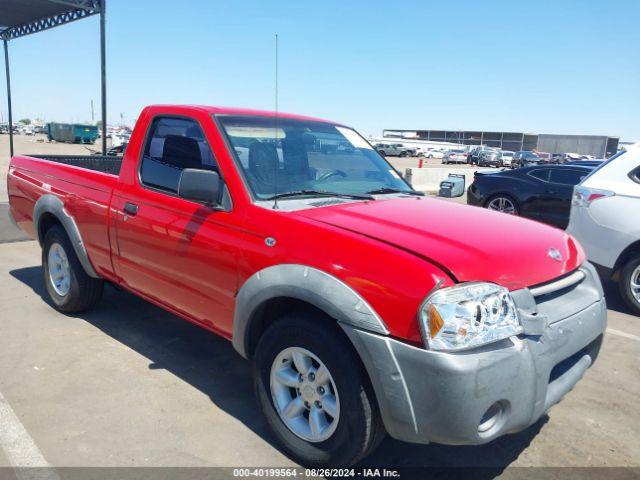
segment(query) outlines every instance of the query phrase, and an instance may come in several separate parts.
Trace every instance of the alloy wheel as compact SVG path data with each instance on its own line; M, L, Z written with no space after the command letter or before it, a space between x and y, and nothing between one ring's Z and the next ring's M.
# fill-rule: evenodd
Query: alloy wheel
M54 290L59 296L63 297L67 295L70 289L71 277L70 268L68 258L64 249L59 243L53 243L49 249L47 258L48 260L48 265L49 279Z
M516 208L513 202L509 198L501 196L498 196L493 199L487 204L487 208L491 210L499 211L504 213L514 215L517 213Z
M270 377L270 387L273 403L280 418L290 431L304 440L315 443L327 440L335 431L339 422L340 410L340 401L334 380L325 364L315 355L306 349L299 347L289 347L279 353L273 361Z
M630 286L631 292L636 301L640 302L640 264L634 270L631 275L630 280Z

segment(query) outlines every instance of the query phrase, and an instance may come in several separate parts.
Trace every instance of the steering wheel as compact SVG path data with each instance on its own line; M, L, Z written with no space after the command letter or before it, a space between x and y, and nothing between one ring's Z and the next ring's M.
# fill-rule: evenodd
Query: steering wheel
M319 182L323 182L335 176L346 177L347 177L347 174L343 171L338 169L334 169L334 170L329 171L321 175L318 179Z

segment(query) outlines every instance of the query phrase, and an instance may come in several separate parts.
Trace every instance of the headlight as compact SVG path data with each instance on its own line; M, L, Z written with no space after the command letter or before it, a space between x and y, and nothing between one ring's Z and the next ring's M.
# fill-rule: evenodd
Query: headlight
M429 296L420 308L419 315L420 325L426 345L433 350L445 350L450 351L466 349L493 342L521 333L522 329L515 305L507 289L493 283L469 283L440 289Z

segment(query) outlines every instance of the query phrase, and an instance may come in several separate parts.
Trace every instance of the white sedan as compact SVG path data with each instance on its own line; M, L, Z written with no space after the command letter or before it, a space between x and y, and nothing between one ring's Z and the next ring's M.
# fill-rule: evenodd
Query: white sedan
M435 148L431 148L427 149L422 152L422 156L426 158L434 158L439 159L443 158L444 154L444 153L441 149Z

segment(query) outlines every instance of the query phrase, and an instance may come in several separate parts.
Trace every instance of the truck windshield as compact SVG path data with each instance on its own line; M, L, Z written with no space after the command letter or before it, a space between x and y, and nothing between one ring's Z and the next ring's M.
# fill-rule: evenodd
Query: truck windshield
M237 116L217 116L235 153L237 160L256 199L265 200L292 192L303 192L310 197L318 196L312 192L334 192L340 195L365 195L371 192L375 193L414 192L411 188L381 156L356 132L352 129L327 123L283 118L241 115Z

